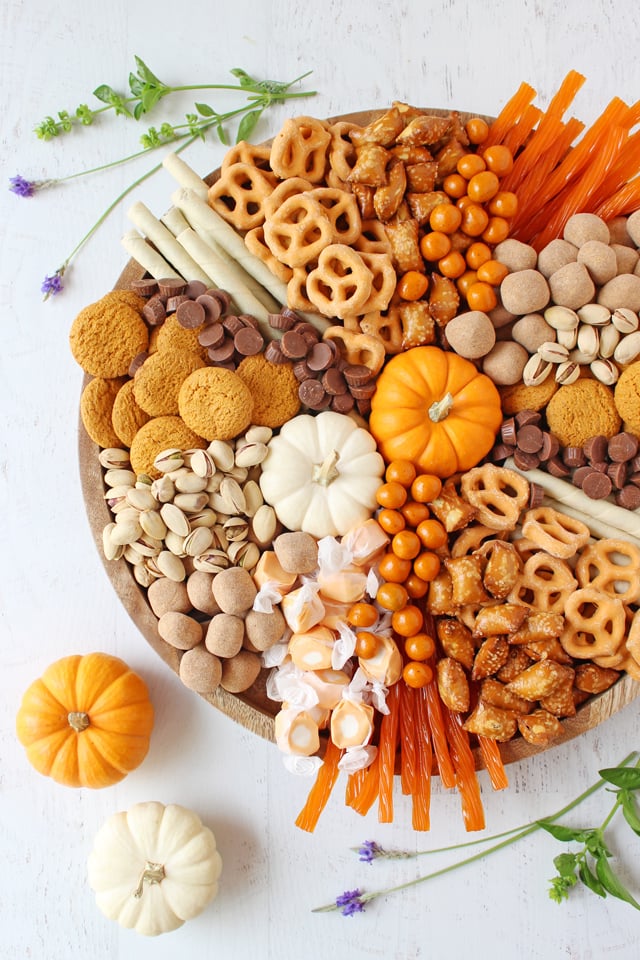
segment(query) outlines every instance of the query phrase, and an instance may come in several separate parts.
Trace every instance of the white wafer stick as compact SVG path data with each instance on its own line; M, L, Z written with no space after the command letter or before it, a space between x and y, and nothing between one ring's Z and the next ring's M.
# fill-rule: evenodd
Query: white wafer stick
M175 153L170 153L163 159L163 166L180 185L193 191L206 201L208 194L208 186L186 162Z
M194 228L205 231L214 243L221 248L262 286L270 292L280 305L286 304L286 285L271 273L267 265L247 249L241 236L204 201L191 190L182 188L171 195L172 201L185 215Z
M605 500L595 500L588 497L580 489L565 481L538 469L529 470L525 472L518 470L510 457L505 463L505 466L523 475L531 482L540 486L548 498L554 500L561 509L566 509L567 514L583 521L596 535L617 538L631 536L640 540L640 516L638 512L625 509Z
M160 217L160 221L170 230L173 235L177 237L178 234L189 227L189 223L179 209L175 207L171 207L167 212Z
M129 210L127 215L141 233L149 239L185 280L200 280L210 286L211 280L193 258L187 253L182 245L178 242L169 229L162 224L141 201L137 201Z
M236 262L263 287L270 292L280 306L287 305L287 286L275 276L264 262L247 248L241 236L201 198L186 187L175 192L171 197L172 201L184 214L197 232L204 231L210 240ZM310 322L322 333L332 325L332 321L320 315L297 310L298 315Z
M248 314L256 318L265 332L270 329L268 321L268 311L260 301L239 281L237 272L230 269L230 264L217 253L190 227L178 236L178 241L190 255L200 264L201 268L206 271L215 285L224 290L230 295L239 312Z
M129 255L155 279L171 278L182 279L166 260L136 231L132 230L126 233L121 239L122 245Z

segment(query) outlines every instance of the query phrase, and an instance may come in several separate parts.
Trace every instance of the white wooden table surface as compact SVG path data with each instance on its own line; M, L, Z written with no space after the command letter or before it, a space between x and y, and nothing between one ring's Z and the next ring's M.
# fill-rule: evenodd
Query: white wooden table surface
M355 918L310 913L345 889L383 887L425 873L432 861L362 865L349 848L366 839L413 850L465 840L457 797L434 787L431 834L413 835L408 805L398 796L396 823L379 827L375 811L363 821L345 808L339 786L313 836L293 826L310 784L285 773L276 748L250 734L184 689L137 633L113 592L91 538L81 495L76 448L81 373L68 351L67 333L77 311L110 289L127 259L118 239L130 227L124 212L135 198L161 215L175 186L163 171L140 187L110 217L73 264L60 297L43 304L39 290L44 275L53 273L112 199L155 161L149 158L21 200L6 190L11 175L44 180L92 167L136 151L140 131L132 122L109 119L48 144L37 140L32 128L44 116L89 100L98 82L124 87L136 53L166 82L227 82L229 69L239 65L261 77L285 80L312 69L315 99L267 114L255 136L275 134L285 116L301 111L323 116L390 103L394 97L425 105L495 113L523 79L535 86L544 105L570 67L588 76L573 112L591 122L614 94L632 102L640 96L640 13L636 7L607 0L566 0L561 4L514 0L453 0L435 2L240 0L227 4L197 0L139 2L84 0L4 0L0 6L0 241L2 507L0 529L2 664L0 673L0 956L5 960L162 960L180 955L241 960L319 960L326 957L379 958L475 957L479 960L637 958L639 915L630 906L579 891L560 907L547 898L547 882L558 847L540 835L466 870L376 902ZM23 690L49 663L67 654L97 650L119 654L147 679L158 715L150 751L143 765L118 786L96 792L66 789L32 771L14 733L15 716ZM86 879L86 861L96 830L110 814L151 798L194 808L217 834L224 864L220 895L201 916L169 936L148 940L120 928L99 914ZM509 791L495 795L481 774L489 833L497 832L558 809L595 780L598 771L638 746L638 707L632 705L589 735L511 768ZM614 831L613 840L628 884L639 894L638 842ZM202 175L217 166L224 152L221 144L210 140L191 149L186 158ZM597 823L609 805L602 794L585 805L580 818ZM178 119L193 101L187 97L152 117ZM231 100L203 93L201 99L222 106Z

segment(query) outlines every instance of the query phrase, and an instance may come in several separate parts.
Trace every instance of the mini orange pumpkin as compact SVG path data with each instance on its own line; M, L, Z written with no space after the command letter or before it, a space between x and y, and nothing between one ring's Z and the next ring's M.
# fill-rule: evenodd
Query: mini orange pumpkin
M502 420L499 392L489 377L480 373L472 363L454 353L431 346L419 346L396 355L385 365L378 378L369 423L369 427L385 460L405 459L413 462L424 472L445 478L475 466L491 449Z
M141 763L148 751L154 715L146 683L120 659L104 653L91 653L66 657L53 663L26 691L17 715L16 727L18 739L26 749L28 759L39 772L66 786L99 788L111 785L121 780Z

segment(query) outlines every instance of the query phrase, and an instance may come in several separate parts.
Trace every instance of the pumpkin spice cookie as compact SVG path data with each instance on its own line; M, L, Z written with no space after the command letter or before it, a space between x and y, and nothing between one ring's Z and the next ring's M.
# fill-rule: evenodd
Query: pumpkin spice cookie
M151 416L139 407L134 396L134 380L127 380L118 392L115 398L112 411L112 423L115 433L119 439L126 447L130 447L134 437L138 430L151 419Z
M82 393L80 404L80 412L82 421L87 433L93 441L103 448L119 446L121 441L112 424L112 411L116 397L125 382L123 378L112 379L94 378L85 387Z
M617 410L627 429L640 437L640 362L632 364L622 372L615 387L614 399Z
M164 450L172 448L183 450L193 448L204 449L207 445L205 440L188 427L179 416L163 416L151 419L138 430L131 444L130 451L130 461L132 470L138 475L145 474L153 478L159 477L160 473L154 466L154 461L158 454Z
M218 439L227 440L240 435L252 422L254 404L251 390L235 372L219 367L202 367L189 375L180 387L178 398L180 415L189 428L208 440Z
M139 407L151 416L177 415L179 411L178 404L178 393L185 379L196 370L204 366L204 361L195 353L184 350L159 350L146 359L135 375L133 393Z
M204 324L195 328L185 328L179 322L176 315L172 313L157 329L157 336L154 340L155 350L168 352L179 351L188 351L197 354L204 361L207 357L207 348L199 344L198 337L203 328Z
M127 290L114 290L107 293L101 298L103 303L123 303L142 313L142 310L148 301L133 290L125 289Z
M549 429L564 447L581 447L590 437L601 435L610 438L620 431L621 419L615 405L613 392L605 385L596 380L582 378L574 383L562 386L551 399L546 410L546 418Z
M258 354L244 359L237 368L237 374L246 384L252 395L254 404L252 418L252 424L274 428L281 426L296 415L300 411L299 385L291 364L274 364L265 359L264 355Z
M147 327L138 310L120 300L111 300L106 297L84 308L74 320L69 334L70 348L76 362L91 376L108 379L125 376L134 357L147 350L149 336Z
M546 407L551 398L557 390L559 386L554 377L547 377L542 383L534 385L526 385L522 382L512 385L499 388L503 413L507 416L514 415L525 410L539 411Z

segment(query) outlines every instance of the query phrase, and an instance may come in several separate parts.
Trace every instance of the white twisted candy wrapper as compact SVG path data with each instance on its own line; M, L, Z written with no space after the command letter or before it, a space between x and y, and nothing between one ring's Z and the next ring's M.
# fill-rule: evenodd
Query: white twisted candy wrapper
M343 693L343 698L357 702L364 702L372 704L381 714L389 714L389 709L386 703L386 699L388 690L383 684L377 681L369 679L361 668L358 668L355 673L348 687Z
M374 746L363 746L359 747L350 747L345 750L338 764L338 768L346 773L350 774L367 767L371 765L377 755L378 748Z
M289 772L298 776L310 777L315 775L323 763L322 759L317 756L311 756L307 757L290 754L283 754L282 758L284 767Z
M278 667L284 662L288 652L288 636L284 642L280 642L273 645L262 653L262 664L265 668Z
M354 654L356 642L356 633L345 623L338 624L338 636L334 643L332 654L332 666L334 670L341 670Z
M275 581L268 581L261 586L257 593L252 608L254 611L269 614L273 612L273 607L281 602L282 595Z
M304 673L289 660L273 671L267 679L267 694L271 700L288 703L292 707L296 707L300 710L311 708L318 703L318 693L304 681Z

